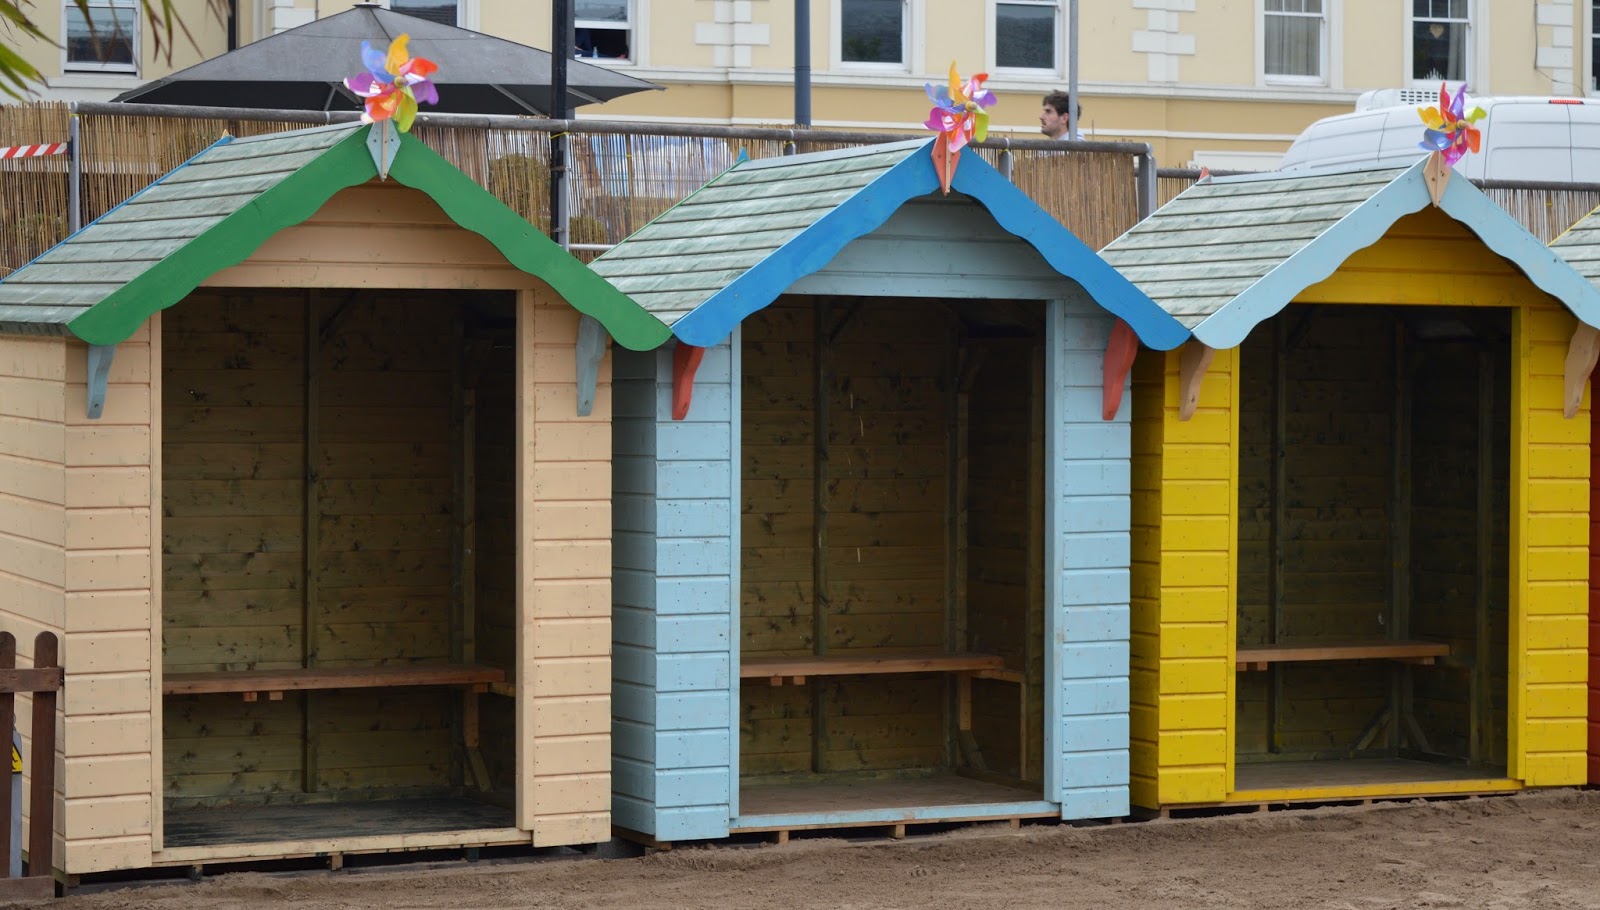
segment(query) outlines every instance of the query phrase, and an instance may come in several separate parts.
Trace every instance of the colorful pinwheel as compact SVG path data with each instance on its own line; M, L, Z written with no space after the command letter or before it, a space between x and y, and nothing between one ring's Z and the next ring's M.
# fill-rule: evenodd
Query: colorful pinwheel
M362 61L368 71L343 80L346 87L366 101L362 122L374 123L392 120L400 132L408 131L416 115L419 101L435 105L438 101L436 86L426 78L438 70L438 65L424 57L411 58L407 51L408 35L402 34L393 40L386 54L380 53L364 40L361 49Z
M932 154L943 192L948 194L960 151L969 141L982 141L986 136L989 117L985 110L996 102L994 94L982 86L988 75L980 72L964 83L959 76L956 64L951 62L948 86L925 84L927 95L934 105L925 126L939 134L933 146Z
M1486 116L1481 107L1475 107L1469 112L1464 112L1465 96L1468 87L1463 84L1452 100L1445 85L1441 85L1439 107L1419 108L1419 114L1426 127L1423 140L1419 144L1420 149L1441 154L1445 162L1452 166L1469 151L1476 153L1480 150L1481 132L1472 125Z

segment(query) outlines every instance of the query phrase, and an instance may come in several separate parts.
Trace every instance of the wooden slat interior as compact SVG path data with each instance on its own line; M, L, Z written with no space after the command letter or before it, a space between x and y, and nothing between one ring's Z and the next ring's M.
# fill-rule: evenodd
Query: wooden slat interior
M455 322L498 309L510 314L509 295L330 291L235 291L201 290L167 312L163 322L164 667L168 696L164 723L167 800L172 807L241 804L445 790L463 784L461 686L503 680L510 665L500 654L469 654L465 636L456 528L464 504L455 473L463 456ZM511 581L485 583L481 616L502 613ZM287 692L281 699L245 703L234 691ZM483 572L510 571L507 562L484 560ZM504 460L476 473L508 475Z
M1237 683L1237 750L1241 761L1368 755L1469 761L1485 767L1503 764L1506 744L1503 717L1507 617L1505 613L1509 450L1508 318L1498 311L1403 307L1295 305L1259 327L1242 346L1240 393L1238 664L1242 670ZM1485 502L1479 503L1479 464L1489 465ZM1472 682L1480 653L1487 664Z
M1029 511L1022 507L1029 455L1029 359L1023 343L1022 368L1008 371L1005 356L984 360L995 371L981 424L956 398L959 357L973 355L960 317L942 303L922 300L786 297L743 323L742 455L741 770L745 775L799 775L964 767L954 725L954 686L950 672L1029 668L1022 637L1043 627L1028 581ZM1009 756L998 770L1020 775L1017 684L974 680L973 729L984 751ZM982 450L981 485L967 493L959 474L973 470L959 455L970 446ZM825 440L818 446L818 347L823 351ZM884 650L916 655L908 664L881 661ZM766 684L778 676L809 677L803 686ZM968 570L967 553L981 543L987 555ZM826 458L818 492L818 451ZM1001 454L1020 445L1021 457ZM1021 473L1003 479L1017 463Z

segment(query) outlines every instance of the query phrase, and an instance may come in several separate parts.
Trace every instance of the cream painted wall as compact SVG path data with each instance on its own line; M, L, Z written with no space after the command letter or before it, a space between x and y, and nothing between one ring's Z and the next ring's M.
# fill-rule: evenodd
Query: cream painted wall
M1089 137L1153 142L1164 162L1187 162L1197 150L1273 153L1313 119L1351 110L1361 90L1407 86L1407 4L1398 0L1326 0L1332 35L1324 85L1277 85L1260 74L1259 24L1263 0L1085 0L1081 4L1080 77ZM792 115L793 0L633 0L636 28L647 39L624 71L669 86L669 91L583 108L579 116L748 124L786 122ZM812 0L813 118L820 127L917 129L926 112L920 89L925 81L940 79L953 58L966 74L993 62L992 12L995 0L907 0L912 36L908 67L871 70L835 64L835 18L840 0ZM1479 18L1473 88L1481 94L1545 94L1581 91L1589 64L1588 0L1493 0L1492 19ZM1066 84L1065 68L1057 72L997 73L990 83L1001 97L994 126L1020 136L1035 135L1040 95ZM549 47L549 0L476 0L479 30L515 41ZM49 75L48 97L99 99L137 84L133 77L61 76L60 50L34 42L22 51ZM265 7L282 6L326 16L350 8L356 0L240 0L241 39L254 40ZM226 41L221 26L204 14L205 0L178 0L203 53L221 53ZM200 59L201 53L180 38L170 66L154 56L153 41L141 41L143 79L155 78ZM60 0L37 0L36 9L53 37L60 31L60 17L47 14ZM1059 42L1066 46L1064 0ZM1486 16L1491 0L1474 0Z

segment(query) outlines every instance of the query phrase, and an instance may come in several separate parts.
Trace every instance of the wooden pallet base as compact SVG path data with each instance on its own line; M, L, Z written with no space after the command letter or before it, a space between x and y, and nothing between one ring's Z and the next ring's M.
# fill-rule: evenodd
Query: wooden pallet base
M1209 817L1231 814L1255 813L1321 806L1369 806L1380 803L1409 802L1415 800L1440 801L1511 796L1524 791L1489 790L1481 791L1399 794L1390 796L1367 796L1351 797L1311 796L1300 798L1277 798L1262 801L1246 800L1177 805L1154 809L1133 806L1129 818L1139 821Z

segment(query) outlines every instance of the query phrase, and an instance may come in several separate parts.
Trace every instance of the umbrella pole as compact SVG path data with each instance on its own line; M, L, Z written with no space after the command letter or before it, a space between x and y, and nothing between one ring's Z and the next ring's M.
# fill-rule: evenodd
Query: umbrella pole
M551 116L570 121L575 117L568 99L568 72L574 41L574 20L572 0L553 0L552 7ZM550 216L550 234L553 240L565 249L570 247L567 184L567 148L570 135L565 130L552 133L549 138Z

